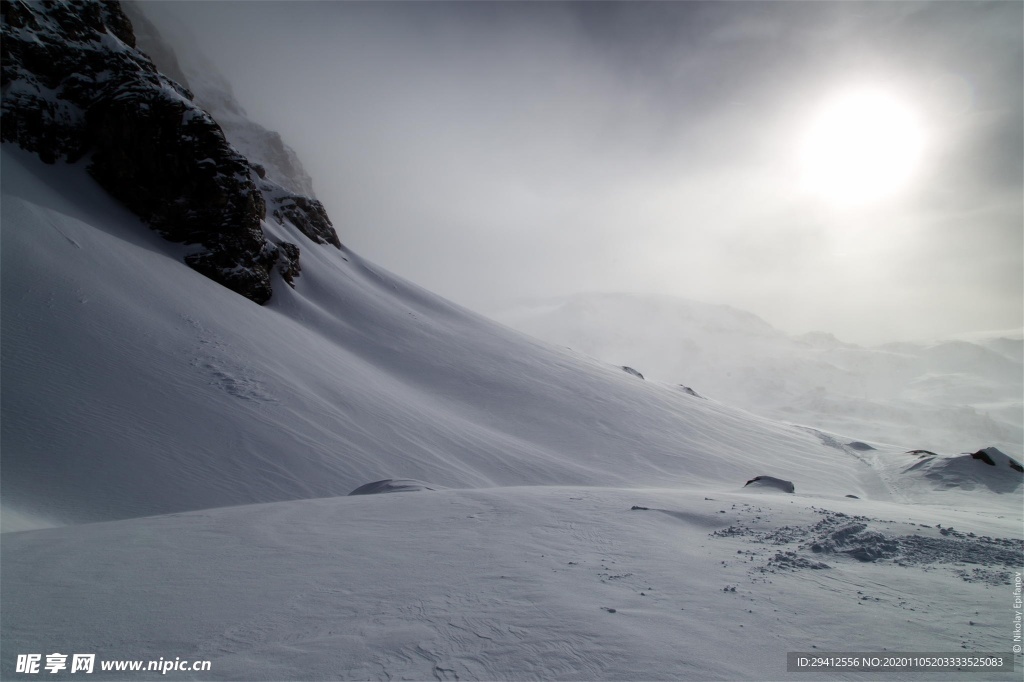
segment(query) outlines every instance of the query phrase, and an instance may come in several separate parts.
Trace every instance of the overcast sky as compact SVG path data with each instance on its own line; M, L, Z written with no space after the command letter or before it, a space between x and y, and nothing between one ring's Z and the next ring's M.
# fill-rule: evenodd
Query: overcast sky
M301 157L344 242L360 255L455 301L486 313L521 298L595 291L658 292L749 309L787 332L822 330L856 343L925 338L979 330L1022 326L1024 103L1024 4L967 2L456 3L188 2L152 8L151 17L169 11L192 31L201 49L217 63L252 119L280 132Z

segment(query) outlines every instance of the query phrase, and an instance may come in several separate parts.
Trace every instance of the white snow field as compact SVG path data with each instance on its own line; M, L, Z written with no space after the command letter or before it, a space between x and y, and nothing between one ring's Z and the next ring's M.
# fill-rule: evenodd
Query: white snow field
M360 496L254 505L4 535L4 679L14 679L12 653L96 653L99 659L210 660L211 672L194 678L249 680L358 679L571 679L576 680L863 679L865 674L786 673L786 651L1002 651L1009 655L1013 608L1004 566L981 564L1008 547L975 538L964 556L939 558L954 542L918 522L987 536L1017 534L1017 524L1007 515L821 496L655 489L514 487ZM796 548L816 524L829 523L828 531L844 528L866 513L868 530L925 544L896 559L867 563L842 554L821 555ZM965 678L964 673L870 675L871 679ZM1019 680L1020 672L965 675L972 679ZM831 567L812 569L786 557L786 550ZM164 678L191 679L191 673L169 673Z
M715 305L664 295L612 293L592 293L528 301L493 312L492 317L525 333L612 363L632 366L647 377L687 385L702 395L775 419L917 448L963 453L992 445L1020 460L1024 449L1024 334L1021 329L983 333L923 343L893 343L867 347L841 341L827 332L788 335L752 313L724 305ZM862 324L869 329L874 321L867 318Z
M312 244L295 229L267 226L268 232L301 245L303 270L293 291L278 281L272 301L262 308L193 272L179 260L186 247L167 243L103 193L79 166L45 166L32 155L2 146L2 519L8 532L0 536L0 675L4 679L78 679L83 673L17 672L18 654L96 654L95 679L485 679L673 680L736 679L864 679L864 673L787 673L787 651L1012 652L1014 580L1023 568L1021 475L998 449L988 459L904 452L917 444L870 442L871 450L848 446L860 433L838 435L775 422L519 334L442 300L344 251ZM210 660L206 672L102 672L100 661ZM964 679L965 673L892 672L871 679ZM1020 655L1016 672L965 674L972 679L1019 680ZM796 487L743 485L757 476L778 478Z

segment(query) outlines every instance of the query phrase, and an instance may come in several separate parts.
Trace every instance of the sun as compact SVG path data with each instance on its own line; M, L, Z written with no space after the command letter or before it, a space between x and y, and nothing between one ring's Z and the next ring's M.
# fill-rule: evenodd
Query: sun
M894 94L875 88L859 88L845 91L826 99L813 114L803 133L799 153L802 186L807 191L834 204L855 205L875 202L896 195L909 184L919 167L925 140L924 127L913 108Z

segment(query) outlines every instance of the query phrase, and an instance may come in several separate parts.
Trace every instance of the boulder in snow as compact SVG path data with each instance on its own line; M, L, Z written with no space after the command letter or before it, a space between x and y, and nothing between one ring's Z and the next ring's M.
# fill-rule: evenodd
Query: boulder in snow
M795 485L790 481L770 476L758 476L746 482L745 487L751 486L758 487L774 488L789 493L795 493Z
M622 366L621 369L627 373L637 377L643 380L644 378L642 374L638 371L628 366Z
M443 487L438 486L414 479L384 479L377 481L365 484L355 489L349 493L350 496L357 495L365 495L402 492L429 491L441 489Z

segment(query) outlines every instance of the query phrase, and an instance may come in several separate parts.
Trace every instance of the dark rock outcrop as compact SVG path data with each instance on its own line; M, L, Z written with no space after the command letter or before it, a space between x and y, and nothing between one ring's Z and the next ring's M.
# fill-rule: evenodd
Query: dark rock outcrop
M300 274L301 268L299 264L300 251L296 245L286 242L278 242L277 264L278 270L285 281L294 288L294 278Z
M752 486L757 487L764 487L777 489L787 493L795 493L795 485L790 481L770 476L761 476L757 476L745 483L744 487Z
M1017 461L1001 452L996 448L992 447L983 449L973 453L968 453L972 459L979 460L990 466L998 466L996 460L1003 464L1020 473L1024 473L1024 467Z
M322 203L315 199L302 195L295 194L283 187L268 180L260 180L259 185L273 218L279 223L291 223L313 242L319 244L330 244L340 249L341 243Z
M644 380L644 376L638 371L631 367L627 366L621 366L621 369L627 373Z
M211 62L202 52L189 33L173 23L164 23L159 30L147 14L147 3L129 2L123 4L123 10L133 24L137 46L151 58L159 70L187 88L193 93L195 103L212 115L221 127L230 144L246 156L255 167L259 166L277 183L293 194L314 197L312 181L294 150L288 146L277 132L269 130L250 119L244 109L234 96L231 84L219 71L216 63Z
M271 273L276 265L289 285L298 274L299 247L285 242L273 243L265 237L261 222L267 216L267 194L273 195L275 218L291 222L316 243L341 244L321 204L314 200L293 195L261 177L251 163L228 142L216 121L193 101L192 92L160 73L149 58L137 49L131 23L118 2L95 0L2 1L2 139L37 153L44 162L76 161L91 153L88 169L97 182L169 240L203 247L184 259L193 269L260 304L272 295Z
M976 452L969 455L974 459L977 459L991 466L995 466L995 463L989 455L983 450L980 450Z
M414 479L385 479L369 483L360 486L349 493L348 496L409 492L444 490L444 486L439 486Z

